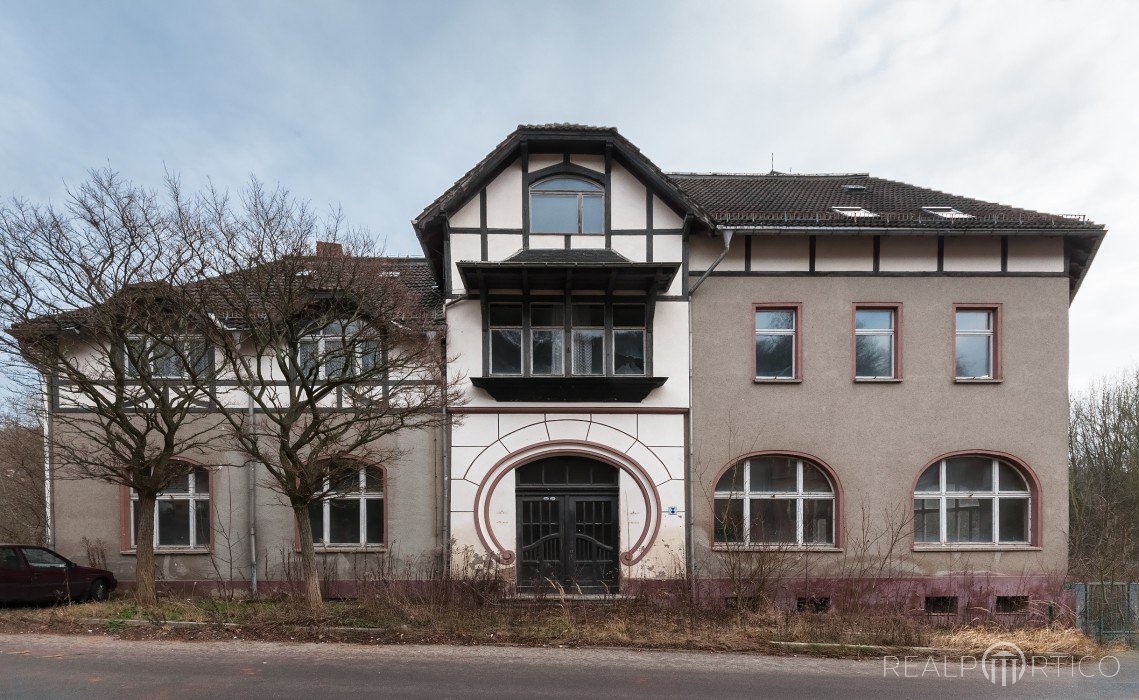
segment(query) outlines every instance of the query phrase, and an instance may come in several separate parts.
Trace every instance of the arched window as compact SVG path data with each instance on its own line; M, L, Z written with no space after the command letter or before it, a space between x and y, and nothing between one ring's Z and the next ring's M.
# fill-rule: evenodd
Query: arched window
M329 486L328 496L309 506L309 517L314 543L319 546L352 547L384 544L384 486L383 471L376 467L364 467L343 475L339 480Z
M530 187L530 232L563 234L582 233L604 234L604 190L600 184L577 177L556 176L539 181Z
M715 491L715 543L761 545L833 546L835 542L835 489L830 479L820 466L808 460L792 456L774 456L768 455L746 459L728 468L718 481Z
M1020 469L1006 460L983 455L964 455L942 459L927 468L918 479L914 495L914 527L916 544L1029 544L1032 493L1028 481Z

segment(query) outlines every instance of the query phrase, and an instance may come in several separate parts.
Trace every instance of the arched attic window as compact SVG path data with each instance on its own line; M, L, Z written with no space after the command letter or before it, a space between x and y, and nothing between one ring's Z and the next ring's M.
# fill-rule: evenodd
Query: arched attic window
M530 187L530 233L571 234L575 233L604 234L604 188L598 183L580 177L554 176L535 183Z

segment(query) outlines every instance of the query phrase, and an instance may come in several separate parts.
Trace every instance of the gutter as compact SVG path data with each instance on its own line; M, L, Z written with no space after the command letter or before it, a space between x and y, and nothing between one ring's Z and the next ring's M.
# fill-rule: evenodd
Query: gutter
M1061 235L1065 234L1078 235L1093 235L1104 232L1102 227L1086 228L1032 228L1020 227L1016 228L980 227L930 227L866 226L850 225L846 226L790 225L732 225L732 230L742 233L759 232L776 235L783 233L790 235L798 235L821 232L855 234L963 235Z
M722 261L727 256L735 229L724 229L722 233L723 239L723 249L720 254L693 285L689 289L689 297L691 297L705 280Z
M53 467L54 458L53 439L53 404L52 397L53 385L48 376L41 373L41 385L45 410L43 430L44 438L44 478L46 521L44 536L45 543L48 547L55 548L55 535Z
M248 521L250 560L250 578L251 594L256 594L258 589L258 559L256 543L256 488L257 484L256 469L256 462L251 456L246 463L249 496L248 507ZM255 415L253 398L251 393L248 397L248 407L249 429L255 435L254 425Z

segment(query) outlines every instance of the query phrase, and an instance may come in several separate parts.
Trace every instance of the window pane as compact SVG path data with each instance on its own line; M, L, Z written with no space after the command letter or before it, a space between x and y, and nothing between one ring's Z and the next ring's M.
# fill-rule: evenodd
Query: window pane
M940 501L936 499L915 499L914 522L915 541L935 543L940 542L940 522L939 507Z
M1001 542L1016 542L1023 543L1028 541L1028 523L1029 503L1028 499L1001 498L1000 506L999 538Z
M521 330L491 330L491 372L495 374L521 374Z
M614 334L614 373L622 375L634 374L640 375L645 373L645 354L644 350L645 334L644 330L616 330Z
M744 472L746 468L746 462L742 462L728 469L721 477L716 486L716 492L742 492L744 485Z
M62 568L66 567L67 563L64 559L46 550L38 548L24 548L23 552L29 566L37 568Z
M796 543L796 526L795 521L796 501L792 499L750 499L751 537L751 543Z
M1028 491L1027 484L1017 469L1001 461L998 465L999 490L1004 491Z
M856 376L861 377L893 377L894 373L893 364L893 335L857 335L856 340Z
M830 499L805 499L803 503L804 521L803 526L805 543L816 544L833 544L833 519L834 501Z
M920 492L940 492L940 462L927 468L919 478L915 489Z
M298 353L297 362L300 372L304 375L309 377L314 376L317 370L318 345L317 341L300 341L298 344Z
M196 541L194 545L198 547L208 547L210 544L211 514L210 504L208 500L196 500L194 503L195 533Z
M0 569L24 569L25 565L19 553L13 548L0 548Z
M330 339L325 341L323 356L317 359L324 364L325 376L335 378L341 377L345 375L347 367L344 345L343 341L339 339Z
M564 307L562 305L540 304L532 304L530 308L531 322L531 326L542 327L562 327Z
M348 467L348 471L342 471L347 467L342 463L337 466L335 475L330 478L330 492L337 493L360 493L359 470L354 468Z
M365 491L371 493L383 493L383 473L380 468L370 467L365 470Z
M538 375L562 375L564 351L563 345L564 331L560 330L531 330L531 339L532 373Z
M992 542L993 524L992 499L946 499L946 514L947 542Z
M981 335L959 335L956 339L956 376L963 378L990 378L992 374L990 352L991 336Z
M751 459L750 488L751 492L795 492L797 488L796 460L785 457L760 457Z
M823 492L833 492L832 487L823 473L821 469L807 462L803 462L803 491L820 493Z
M159 500L156 504L158 516L158 545L163 546L190 546L190 502L186 500L175 501L167 500Z
M209 346L202 340L196 340L189 343L188 353L191 360L194 372L198 375L206 374L209 370L211 355Z
M577 178L561 177L554 177L542 181L532 186L531 189L539 191L569 191L598 192L603 189L599 184L586 180Z
M894 311L887 309L861 309L856 311L855 325L856 329L865 329L888 330L893 328L893 323Z
M596 304L574 304L572 311L572 325L575 327L602 327L605 325L604 312L604 305Z
M371 544L382 544L384 540L384 518L383 511L384 505L382 499L370 499L366 501L366 543Z
M520 327L522 324L522 306L519 304L490 304L488 308L488 322L490 326Z
M724 499L719 498L715 500L715 542L732 542L736 543L744 541L743 522L743 498Z
M573 374L604 374L604 330L574 330L572 338L573 344Z
M794 329L794 321L795 311L787 309L785 310L759 310L755 311L756 327L757 330L790 329Z
M992 460L984 457L954 457L946 460L946 491L964 491L969 492L993 490L992 477Z
M613 308L613 327L641 328L645 328L645 307L642 305L615 305Z
M967 330L992 330L992 315L990 311L980 310L959 310L956 314L956 326L958 331Z
M312 532L313 542L320 543L324 541L323 526L323 502L318 502L309 504L308 512L310 525Z
M201 494L209 494L209 470L205 469L194 469L194 493Z
M582 233L604 233L604 214L603 197L600 195L582 195Z
M172 481L166 488L160 492L164 494L182 494L189 493L189 474L183 474Z
M530 207L531 231L537 233L578 233L578 197L574 195L565 195L532 193Z
M331 499L329 503L330 507L330 531L329 542L341 544L360 544L360 499Z
M793 378L794 337L792 335L756 335L756 377Z

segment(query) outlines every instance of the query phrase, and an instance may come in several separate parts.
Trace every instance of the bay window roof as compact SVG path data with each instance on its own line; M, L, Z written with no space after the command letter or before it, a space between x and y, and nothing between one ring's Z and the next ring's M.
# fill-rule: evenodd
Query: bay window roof
M467 290L516 289L523 291L581 289L611 291L641 291L646 293L666 291L681 267L680 263L645 263L633 262L610 250L604 249L558 250L531 250L520 252L500 262L461 261L456 264L461 278Z

